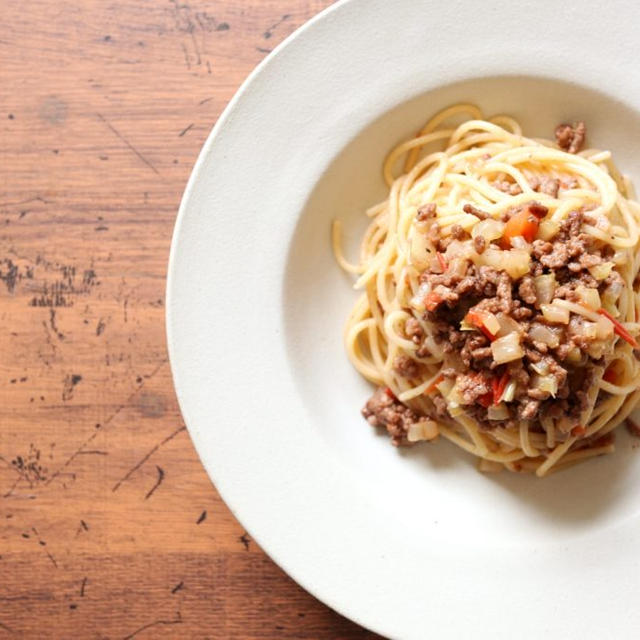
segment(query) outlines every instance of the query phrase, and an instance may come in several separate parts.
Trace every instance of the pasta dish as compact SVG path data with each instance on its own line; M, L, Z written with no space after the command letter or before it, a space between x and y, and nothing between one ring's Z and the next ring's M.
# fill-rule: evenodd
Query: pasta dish
M365 213L371 219L363 238L357 263L348 262L342 252L340 222L334 222L332 233L334 252L341 267L355 276L359 296L347 320L344 337L348 356L359 373L378 387L361 412L371 425L386 428L395 445L446 438L478 458L482 471L512 470L544 475L583 460L613 451L613 429L626 419L640 397L639 293L640 208L629 180L617 171L609 151L583 148L587 131L583 122L558 125L554 141L526 138L514 118L503 116L485 118L475 105L457 104L435 115L415 137L399 145L388 155L383 168L389 197Z

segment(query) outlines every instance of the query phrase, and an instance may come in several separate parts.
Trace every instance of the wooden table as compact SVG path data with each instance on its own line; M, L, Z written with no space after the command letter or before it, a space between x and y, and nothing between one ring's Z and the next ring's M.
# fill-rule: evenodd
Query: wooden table
M280 41L331 0L76 0L5 3L0 28L0 442L0 638L374 638L313 599L273 564L248 536L216 494L194 451L175 400L165 346L164 317L165 272L171 233L181 194L198 152L217 117L247 74Z

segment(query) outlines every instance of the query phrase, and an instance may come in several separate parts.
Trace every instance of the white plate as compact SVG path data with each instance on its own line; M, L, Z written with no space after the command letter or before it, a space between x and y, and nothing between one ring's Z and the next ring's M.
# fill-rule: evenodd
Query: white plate
M461 99L475 101L489 113L508 112L521 120L528 134L548 136L557 122L580 117L587 121L593 145L612 149L621 167L639 181L640 77L638 73L640 4L618 2L606 8L595 0L560 8L551 0L475 3L465 0L437 3L425 0L351 0L335 5L296 33L253 73L215 126L191 176L176 224L169 273L167 320L172 367L183 415L206 469L236 516L277 563L314 595L353 620L393 638L626 638L637 637L640 621L637 597L640 586L640 454L621 433L617 453L542 480L508 474L489 476L478 473L470 457L445 442L398 452L364 422L358 412L370 390L345 360L341 339L342 324L356 293L334 263L329 242L330 219L343 218L352 247L365 226L361 211L385 194L379 168L387 151L443 106Z

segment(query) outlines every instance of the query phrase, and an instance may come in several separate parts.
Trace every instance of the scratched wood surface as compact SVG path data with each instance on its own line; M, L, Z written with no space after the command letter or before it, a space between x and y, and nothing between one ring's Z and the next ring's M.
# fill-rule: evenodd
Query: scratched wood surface
M174 396L165 347L164 304L166 261L176 210L191 167L213 123L246 75L281 40L331 0L101 0L5 2L0 32L0 638L374 638L316 601L278 569L245 533L215 492L200 464L185 429Z

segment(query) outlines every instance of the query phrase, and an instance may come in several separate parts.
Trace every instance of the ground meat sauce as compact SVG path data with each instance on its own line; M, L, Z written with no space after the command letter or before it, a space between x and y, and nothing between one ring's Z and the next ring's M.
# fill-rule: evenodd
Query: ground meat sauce
M537 191L551 196L555 198L558 196L560 185L559 179L554 179L546 177L541 180Z
M406 435L410 426L422 420L418 414L395 398L388 389L378 388L362 410L363 417L374 427L385 427L392 439L393 444L397 446L406 442Z
M422 369L422 364L406 355L400 355L394 360L393 367L396 372L401 376L407 378L414 378L418 376Z
M406 336L416 344L420 344L424 336L424 331L419 321L415 317L410 317L405 324L405 330Z
M578 153L582 148L586 135L586 127L584 122L578 122L573 125L567 124L559 124L555 131L556 142L561 149L570 153Z
M506 180L498 180L493 183L493 186L499 190L514 196L522 193L522 189L518 184L514 182L510 182Z
M483 220L491 217L490 214L470 204L466 204L463 206L463 210L465 213L474 215L481 220Z
M580 425L581 416L589 404L589 391L605 365L603 353L591 348L595 339L582 330L583 318L572 313L568 324L548 322L543 314L536 285L536 276L552 276L555 283L551 301L558 299L578 303L584 287L598 290L599 297L617 301L624 281L614 269L598 281L590 270L611 259L610 249L583 231L583 225L591 223L588 211L578 210L570 212L554 234L546 234L544 239L532 237L529 244L530 272L514 279L505 271L466 260L466 269L449 269L435 263L420 274L419 281L438 301L419 318L411 317L404 326L405 336L417 345L416 360L401 355L392 362L395 373L405 378L418 377L422 367L418 359L430 356L427 332L444 351L443 377L454 382L466 413L475 418L483 429L515 426L519 420L530 421L532 430L541 429L538 416L567 417L567 433ZM383 389L378 389L362 411L371 425L385 427L396 445L405 442L408 427L422 418ZM462 226L453 224L444 238L436 221L436 205L428 204L418 209L417 218L436 251L445 253L452 242L467 242L479 256L492 248L506 248L499 239L489 242L482 236L472 238ZM471 310L475 313L489 312L519 334L522 357L503 364L494 361L492 344L496 336L466 322ZM583 122L559 125L555 131L558 147L575 154L583 147L586 130ZM507 379L515 383L514 396L501 404L507 408L508 418L489 420L489 408L501 398L495 398L496 380ZM537 192L556 198L559 190L577 186L573 181L542 177L530 179L530 187ZM541 203L532 202L510 209L503 219L506 223L527 208L530 219L543 220L549 211ZM448 402L438 393L430 395L434 418L447 418ZM503 180L492 184L496 188L513 196L522 192L517 184ZM482 220L490 218L489 213L465 203L463 211ZM535 384L542 377L554 381L555 388Z

